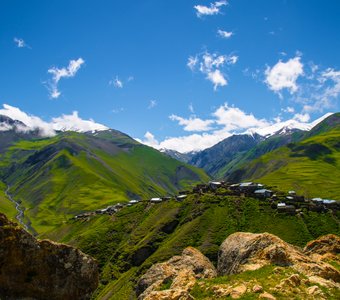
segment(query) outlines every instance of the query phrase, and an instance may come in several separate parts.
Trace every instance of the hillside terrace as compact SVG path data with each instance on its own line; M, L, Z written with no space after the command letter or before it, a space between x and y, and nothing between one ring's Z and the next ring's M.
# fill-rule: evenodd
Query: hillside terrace
M340 210L340 201L336 200L317 198L307 199L303 196L297 195L295 191L282 192L271 187L267 187L262 184L253 182L231 183L220 181L212 181L206 184L198 184L190 190L180 191L179 190L178 195L159 197L155 197L145 200L140 200L134 199L127 202L118 203L107 207L90 212L86 212L75 216L71 219L85 219L95 215L105 214L112 215L125 207L129 207L141 203L146 203L154 205L167 201L182 201L188 197L188 195L202 195L208 193L223 196L251 197L270 205L272 209L276 209L278 213L283 213L291 215L302 214L304 209L321 213L330 210L335 211Z

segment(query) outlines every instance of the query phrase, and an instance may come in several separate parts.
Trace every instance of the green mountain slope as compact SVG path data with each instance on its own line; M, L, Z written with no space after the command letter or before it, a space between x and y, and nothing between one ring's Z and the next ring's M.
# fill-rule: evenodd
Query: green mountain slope
M328 118L307 134L305 139L297 143L291 143L272 152L268 153L236 170L227 179L233 181L252 180L262 182L266 184L279 187L282 190L295 190L299 193L309 197L326 197L338 199L340 194L340 187L339 183L340 173L340 114L334 114Z
M216 263L218 250L221 243L229 234L239 231L253 232L257 233L264 232L273 233L288 242L298 246L303 246L306 242L326 233L340 234L339 217L331 212L320 214L306 211L303 215L289 216L277 213L277 209L272 209L269 203L250 198L243 198L232 196L220 196L213 194L206 194L202 196L193 193L184 202L170 201L159 204L151 204L147 202L140 203L134 206L124 208L113 216L94 216L87 220L73 220L44 236L53 239L62 241L80 247L84 252L92 255L98 259L101 269L101 284L94 299L135 299L136 281L152 264L166 260L173 256L181 253L186 246L194 246Z
M278 134L261 141L252 147L246 152L238 152L234 154L232 158L227 164L223 165L219 168L215 174L216 178L226 178L236 170L247 163L263 155L289 143L298 141L302 139L305 133L304 131L295 130L282 135Z
M72 133L61 133L50 139L22 140L15 143L0 157L0 173L2 181L10 187L10 193L15 200L21 202L25 209L26 222L31 222L34 229L39 233L43 232L61 224L76 214L97 209L112 204L134 198L146 199L151 197L172 194L194 183L208 180L207 176L203 171L175 160L149 147L140 144L126 135L114 130L110 130L92 134Z
M234 135L225 139L217 144L194 155L189 161L189 163L195 166L202 168L209 174L217 178L224 172L228 169L228 165L232 165L234 161L242 158L244 154L255 146L263 140L263 138L257 134L252 135Z

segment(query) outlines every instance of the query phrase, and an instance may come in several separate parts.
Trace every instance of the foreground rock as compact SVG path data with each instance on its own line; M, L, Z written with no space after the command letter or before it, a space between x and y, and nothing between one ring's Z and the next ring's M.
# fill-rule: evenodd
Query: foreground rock
M45 240L39 241L24 230L8 220L4 214L0 214L0 299L61 299L65 300L86 299L90 299L91 295L98 285L98 269L96 261L75 248L62 244L55 243Z
M339 245L339 237L332 235L328 235L311 242L302 250L287 243L272 234L265 233L261 234L245 233L240 232L231 235L221 244L218 260L218 272L216 272L212 264L204 255L194 248L186 248L181 256L176 256L164 263L155 264L140 278L137 288L137 294L140 300L188 300L197 297L204 299L239 299L243 297L272 300L279 299L340 299L340 274L338 270L325 262L320 256L331 256L333 261L338 257ZM218 276L238 274L247 271L254 271L263 268L256 272L250 272L246 275L230 276L216 280L206 280ZM206 298L201 296L205 294Z
M238 232L230 235L222 244L220 248L218 262L218 273L220 276L240 273L249 270L255 270L270 264L286 267L290 266L297 271L311 277L314 281L320 278L331 282L329 284L336 284L340 282L340 273L330 265L323 262L314 260L295 247L285 242L279 238L271 234L266 233L260 234L246 233ZM324 281L320 279L319 283Z
M329 234L319 238L308 243L307 244L303 250L304 253L308 255L335 255L340 254L340 238L337 236L333 234Z
M208 278L212 278L217 275L214 267L207 257L194 248L188 247L183 252L181 256L175 256L166 262L153 265L140 279L137 286L137 295L139 295L139 299L183 299L192 299L189 293L191 289L195 284L197 279ZM161 290L163 286L168 286L166 290Z

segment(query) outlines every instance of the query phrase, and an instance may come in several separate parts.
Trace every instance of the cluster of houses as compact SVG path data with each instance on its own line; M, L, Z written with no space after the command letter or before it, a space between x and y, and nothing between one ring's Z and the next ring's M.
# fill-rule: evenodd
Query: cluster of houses
M271 190L266 188L263 184L251 182L236 183L232 184L222 181L212 181L206 184L197 184L192 190L180 191L178 195L174 196L156 197L146 200L138 200L134 199L127 202L115 204L102 209L77 215L73 219L83 219L94 215L103 214L107 214L111 215L117 212L123 208L135 205L141 202L147 202L152 204L156 204L171 200L183 201L190 194L196 194L215 193L221 195L231 195L243 197L251 197L268 202L273 209L277 209L277 212L294 215L301 212L303 208L311 211L320 212L324 212L330 209L333 210L340 210L340 202L336 200L325 199L319 198L307 199L303 196L298 196L295 191L289 191L286 193L275 193Z
M148 202L154 204L155 204L174 199L178 201L181 201L188 197L186 193L189 193L189 191L184 191L186 192L180 192L180 194L176 196L172 197L168 196L164 197L155 197L148 200L140 200L134 199L127 202L119 203L118 203L114 205L107 206L106 208L98 209L94 211L90 212L86 212L81 214L76 215L73 219L78 220L83 219L87 219L92 216L97 215L101 215L105 214L112 215L120 210L125 207L129 207L137 204L141 202Z
M211 182L212 188L216 189L223 186L227 190L229 194L237 195L243 197L253 197L258 199L268 201L273 209L277 209L278 213L284 213L293 215L301 212L303 208L310 211L321 212L325 212L328 210L340 210L340 202L336 200L325 199L319 198L307 199L303 196L297 195L295 191L291 190L286 193L279 192L275 193L271 190L266 188L263 184L251 182L246 182L234 184L230 184L223 182Z

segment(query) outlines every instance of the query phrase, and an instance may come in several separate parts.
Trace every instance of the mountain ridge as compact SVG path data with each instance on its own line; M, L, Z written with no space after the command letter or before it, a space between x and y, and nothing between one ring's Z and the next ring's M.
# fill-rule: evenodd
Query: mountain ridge
M13 131L0 132L0 140L5 135L14 137L2 151L0 165L0 175L1 181L10 187L9 192L12 198L26 208L25 212L26 220L32 220L32 227L39 233L49 230L76 214L96 209L119 202L135 199L145 199L173 194L195 183L206 181L210 178L201 170L173 159L152 148L139 143L127 135L115 130L104 130L106 131L81 133L71 132L60 132L53 137L45 138L22 134L18 135Z

